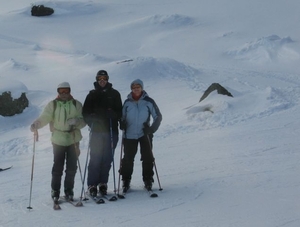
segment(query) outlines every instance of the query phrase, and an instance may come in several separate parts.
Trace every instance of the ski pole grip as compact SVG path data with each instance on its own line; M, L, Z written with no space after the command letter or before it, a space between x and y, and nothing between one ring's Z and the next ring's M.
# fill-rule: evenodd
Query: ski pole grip
M38 137L38 131L36 129L34 132L35 141L39 141L38 140L39 135Z

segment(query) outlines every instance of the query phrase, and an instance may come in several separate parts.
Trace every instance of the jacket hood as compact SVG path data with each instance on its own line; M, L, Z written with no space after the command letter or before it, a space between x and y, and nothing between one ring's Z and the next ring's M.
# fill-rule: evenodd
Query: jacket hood
M147 92L143 90L142 93L141 98L140 96L140 100L143 99L148 96ZM134 100L132 94L132 92L130 92L127 97L128 99L133 100Z

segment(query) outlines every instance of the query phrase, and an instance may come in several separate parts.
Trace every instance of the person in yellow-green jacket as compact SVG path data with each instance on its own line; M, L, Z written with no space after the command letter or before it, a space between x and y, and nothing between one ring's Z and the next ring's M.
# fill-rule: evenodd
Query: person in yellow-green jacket
M74 180L77 169L77 161L80 153L79 146L79 142L82 138L81 130L86 124L82 116L82 103L72 97L70 85L68 82L63 82L58 85L57 90L58 94L57 98L49 102L44 109L42 113L31 125L30 130L34 132L48 124L50 125L50 129L52 133L51 140L53 147L54 160L52 169L51 192L51 196L54 200L58 200L60 195L61 181L64 168L64 164L66 161L66 166L64 184L64 189L65 195L68 199L73 200L73 196Z

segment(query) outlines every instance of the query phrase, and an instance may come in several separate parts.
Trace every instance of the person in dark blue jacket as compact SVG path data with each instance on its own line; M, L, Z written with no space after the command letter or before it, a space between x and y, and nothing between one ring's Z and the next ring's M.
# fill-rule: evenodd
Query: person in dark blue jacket
M105 70L100 70L96 76L96 81L94 84L95 89L90 91L85 100L82 111L82 114L85 121L91 129L90 136L90 157L88 171L87 181L89 192L92 196L96 196L98 192L105 194L107 193L107 185L115 148L116 148L118 140L118 123L122 115L122 103L120 94L117 90L113 89L112 84L108 82L109 76ZM113 140L113 144L111 143L111 139ZM99 186L99 191L96 187Z
M120 173L122 175L123 187L123 191L127 191L129 188L134 165L134 160L138 147L138 143L140 146L141 157L142 163L142 175L145 186L148 190L152 188L153 178L154 173L153 170L153 166L154 160L152 150L152 145L153 133L155 133L159 127L162 120L162 115L157 105L153 99L149 97L147 93L143 88L143 81L136 79L130 84L131 91L124 103L122 109L122 118L120 126L120 130L124 130L123 140L124 150L124 155L121 162ZM152 116L152 123L150 126L150 119Z

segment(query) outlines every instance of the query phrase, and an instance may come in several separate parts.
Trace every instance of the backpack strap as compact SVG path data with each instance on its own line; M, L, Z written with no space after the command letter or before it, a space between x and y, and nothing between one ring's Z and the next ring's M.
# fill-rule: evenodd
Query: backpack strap
M54 120L54 115L56 108L57 104L57 100L55 99L52 101L53 105L52 120L53 121L49 122L49 126L50 132L54 132L54 125L53 118Z

